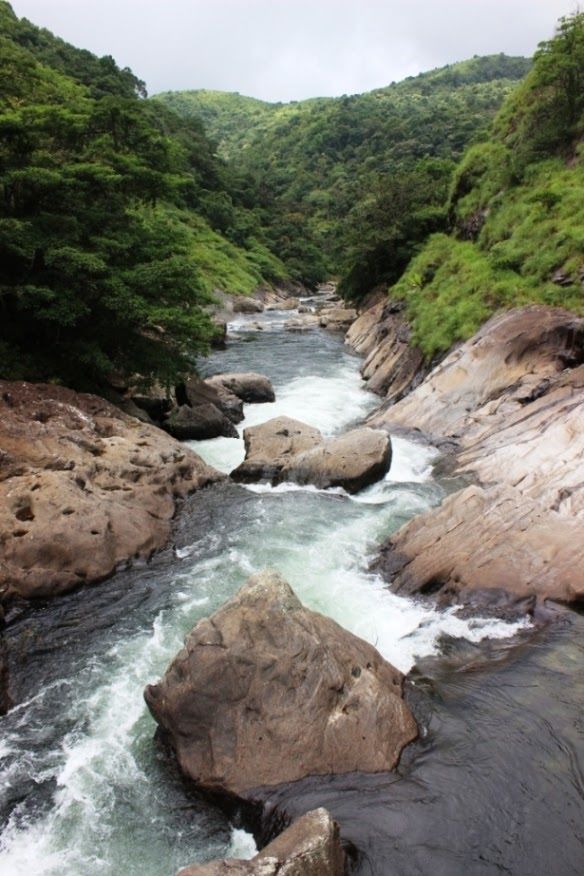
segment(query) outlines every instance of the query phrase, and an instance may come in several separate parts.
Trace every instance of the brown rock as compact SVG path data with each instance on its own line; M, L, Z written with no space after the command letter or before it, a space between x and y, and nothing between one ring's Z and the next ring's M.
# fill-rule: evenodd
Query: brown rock
M369 645L338 626L335 622L302 606L287 583L274 571L265 571L251 577L241 590L212 616L199 622L160 682L145 689L146 702L176 752L180 769L202 789L242 797L256 788L290 782L311 775L385 771L395 767L403 747L417 736L416 724L401 695L402 676Z
M318 327L320 323L318 316L314 315L303 314L297 318L289 320L284 324L284 329L287 331L292 331L299 332L311 330Z
M266 311L282 310L285 311L297 309L299 303L297 298L292 297L282 299L278 299L269 303L265 306Z
M386 432L365 428L360 428L348 432L337 438L323 440L319 446L297 454L285 463L278 477L280 481L293 481L300 484L313 484L322 489L332 487L341 487L350 493L355 493L382 478L389 470L392 456L391 439Z
M231 859L211 862L204 865L195 865L182 870L176 876L239 876L277 876L344 876L344 854L341 846L338 826L325 809L321 808L307 813L299 818L257 855L249 861Z
M272 385L268 378L260 374L252 372L245 373L224 373L206 379L206 384L216 389L220 386L225 388L246 403L266 403L275 401L275 393Z
M416 427L439 437L456 437L455 472L477 478L482 486L470 486L447 498L441 506L412 520L385 544L379 564L399 592L434 592L444 597L467 596L475 590L504 589L520 599L531 596L576 603L584 598L584 365L569 368L584 359L584 320L562 310L531 306L495 317L473 338L449 355L408 398L371 419L376 425Z
M312 484L320 488L342 487L352 494L385 476L391 465L391 440L386 432L366 428L356 429L335 438L324 439L319 430L288 417L278 417L256 426L244 429L245 459L230 475L235 481L246 483L265 480L275 484L285 481L293 481L300 484Z
M233 312L247 314L263 312L264 306L261 301L259 301L254 298L241 296L234 299L233 304Z
M244 462L230 474L237 482L250 483L260 480L268 480L275 483L282 470L291 457L319 445L322 441L322 436L319 430L301 422L285 416L281 416L256 426L246 428L243 434L246 454Z
M320 317L320 325L325 328L335 331L346 331L357 317L357 311L353 309L341 307L334 307L321 310Z
M28 598L50 596L64 592L80 584L94 582L109 576L119 565L136 557L146 557L166 543L177 500L223 476L202 461L198 456L155 427L142 424L96 396L77 393L59 386L1 382L0 389L0 598L4 600L16 595Z

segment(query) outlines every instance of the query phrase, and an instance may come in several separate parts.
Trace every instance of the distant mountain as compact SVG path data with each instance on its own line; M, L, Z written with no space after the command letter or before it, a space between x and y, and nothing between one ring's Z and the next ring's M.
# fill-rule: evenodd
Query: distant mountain
M505 97L530 68L530 60L497 55L461 62L360 95L272 104L237 94L207 91L173 92L154 97L184 117L201 119L223 158L252 180L253 195L272 246L294 272L318 279L331 272L343 275L348 292L360 293L375 282L397 278L412 252L412 246L445 219L440 209L445 200L452 170L466 147L484 134Z

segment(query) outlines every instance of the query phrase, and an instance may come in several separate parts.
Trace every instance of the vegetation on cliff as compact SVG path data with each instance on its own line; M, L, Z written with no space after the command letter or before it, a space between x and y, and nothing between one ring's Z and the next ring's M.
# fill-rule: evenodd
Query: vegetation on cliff
M455 342L470 337L495 310L530 303L540 303L565 307L581 313L584 307L584 12L561 19L555 37L539 46L531 72L507 100L494 121L489 139L468 149L454 175L447 207L452 233L433 235L389 293L394 297L405 298L416 341L428 357L446 350Z
M0 193L0 375L9 378L58 379L76 387L97 386L111 374L126 375L135 373L170 381L187 367L191 356L206 345L214 330L204 306L215 285L237 292L248 292L263 280L287 277L285 266L265 247L255 216L246 208L223 164L216 157L199 121L182 119L169 110L144 100L144 84L128 70L119 70L111 58L97 58L16 17L8 3L0 2Z
M334 273L342 276L341 292L357 299L377 282L396 280L419 243L431 232L446 227L444 206L453 169L468 144L481 138L508 92L529 69L529 60L498 55L461 62L365 94L335 98L319 98L286 104L272 104L235 94L201 91L160 94L154 99L188 118L201 118L224 159L237 164L241 187L245 189L272 246L296 278L312 283Z

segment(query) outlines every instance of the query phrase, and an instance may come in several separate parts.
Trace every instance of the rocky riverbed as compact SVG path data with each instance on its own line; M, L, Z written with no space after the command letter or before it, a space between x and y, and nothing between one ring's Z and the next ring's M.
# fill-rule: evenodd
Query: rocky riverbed
M15 614L6 632L14 708L4 719L1 864L15 874L137 873L161 876L193 862L189 872L278 872L279 865L306 866L298 833L260 854L234 825L247 824L262 844L323 805L338 823L349 868L357 873L497 872L532 873L535 860L561 875L574 872L581 843L577 832L581 683L578 615L567 612L536 632L529 620L536 600L566 598L546 585L537 592L533 562L527 583L514 590L515 612L498 611L497 600L512 590L509 566L473 588L473 580L423 575L398 540L415 538L417 520L433 521L469 490L502 489L510 472L529 498L529 471L550 475L555 497L567 472L578 471L580 452L569 439L578 411L579 323L556 311L544 317L493 324L443 362L412 394L391 408L364 391L356 373L360 362L343 349L339 320L329 334L313 323L300 333L285 327L295 311L270 307L232 315L228 347L210 357L203 374L208 384L222 383L217 374L247 369L270 377L275 400L246 406L235 427L242 434L285 416L314 432L312 450L327 451L369 416L366 432L392 442L392 462L353 495L340 484L266 477L242 487L225 478L246 458L244 439L220 437L187 446L157 432L190 459L194 447L210 479L206 490L167 487L169 548L99 584ZM461 545L468 536L465 514L443 551L447 533L427 523L417 529L425 569L437 562L467 568ZM181 782L164 750L152 744L153 726L140 695L149 682L149 703L190 780L217 793L231 821ZM385 331L403 317L384 304L355 322L369 322L382 375L384 352L408 343L407 326ZM556 464L522 427L549 421L520 417L544 410L549 386ZM314 849L327 849L331 868L338 867L334 821L323 813L315 819ZM292 587L268 576L261 598L271 623L252 605L258 578L243 586L250 573L274 565ZM413 351L397 384L384 388L394 400L425 375ZM460 480L431 475L439 451L450 472L479 481L460 490ZM475 513L476 539L500 518L508 529L513 517ZM381 555L396 596L369 567L389 533ZM284 756L315 721L317 743ZM346 744L327 750L327 729L340 721ZM122 447L126 430L154 429L121 417L114 433ZM442 428L430 428L420 405L407 406L417 392ZM263 760L259 741L248 734L266 727L271 754ZM563 498L577 532L580 510L571 493ZM252 859L250 863L196 864L223 857ZM479 465L497 450L504 453L488 472ZM299 303L316 314L323 306L319 297ZM474 597L471 614L449 603ZM369 714L385 714L386 735ZM184 502L181 515L171 523L176 498ZM549 568L564 554L547 550ZM278 690L292 691L279 704ZM554 763L553 776L539 765ZM234 796L250 807L233 806ZM200 755L207 744L214 756Z

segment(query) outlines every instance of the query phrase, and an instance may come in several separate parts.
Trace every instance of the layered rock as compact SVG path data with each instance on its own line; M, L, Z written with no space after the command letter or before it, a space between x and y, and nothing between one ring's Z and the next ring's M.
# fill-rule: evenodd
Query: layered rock
M290 480L300 484L312 484L320 488L341 487L352 494L382 478L391 466L391 440L385 431L362 428L352 430L338 437L325 439L318 429L288 417L276 417L264 423L244 430L245 459L230 475L235 481L247 483L263 480L275 484Z
M394 402L402 398L420 378L424 371L424 362L422 353L411 341L411 332L408 324L401 314L402 304L389 301L385 294L383 299L364 311L351 325L346 336L346 343L356 352L365 357L361 370L361 374L369 390L385 398L390 402Z
M181 870L177 876L242 876L309 876L344 876L344 855L341 845L338 826L325 809L321 808L309 812L299 818L257 855L249 861L231 859L215 861L202 865L195 865Z
M209 618L199 621L160 682L146 688L146 702L176 754L181 771L203 790L247 798L259 787L291 782L309 775L386 771L395 767L403 747L417 736L416 724L402 697L402 676L371 647L328 618L304 608L286 582L276 572L266 571L251 577L238 593Z
M218 390L222 387L246 403L267 403L275 401L275 394L273 386L268 378L263 375L253 372L244 373L223 373L206 379L206 385Z
M490 320L479 333L447 357L415 391L397 405L372 417L372 424L392 430L399 426L420 429L434 438L447 438L456 443L455 472L479 479L479 485L471 485L448 498L441 506L416 518L394 535L383 548L380 564L399 592L436 592L443 596L468 595L477 590L507 590L520 599L549 597L570 603L584 599L584 364L584 320L562 310L535 306L507 312Z
M119 565L137 557L147 557L167 542L177 499L223 477L193 453L160 430L133 419L102 399L53 385L0 382L0 590L2 601L18 595L27 598L53 596L81 584L94 582L109 576Z

